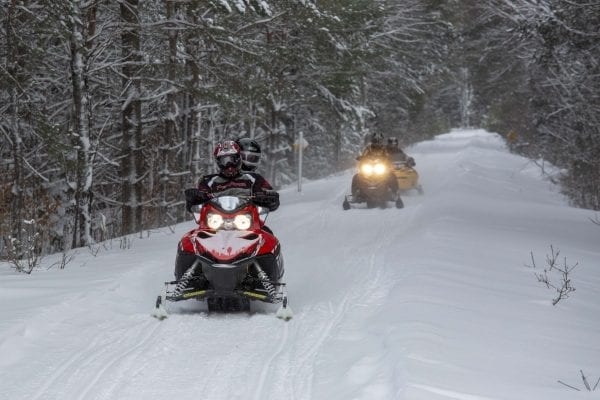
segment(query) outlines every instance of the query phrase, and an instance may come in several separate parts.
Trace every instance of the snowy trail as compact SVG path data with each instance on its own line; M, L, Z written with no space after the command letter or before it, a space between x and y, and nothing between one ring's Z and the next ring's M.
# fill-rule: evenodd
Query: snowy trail
M507 153L498 136L480 131L458 131L415 146L408 152L415 157L426 195L404 195L405 209L342 210L341 203L350 183L351 172L304 184L302 194L294 187L281 191L282 207L266 221L282 242L290 302L295 317L285 324L261 307L253 314L205 314L197 302L180 307L167 320L159 322L148 316L163 281L171 278L176 242L193 223L177 225L175 233L161 232L144 239L134 239L131 249L102 249L97 257L81 252L66 270L39 271L28 277L0 270L0 400L93 399L275 399L314 400L408 399L413 400L562 399L565 391L554 384L581 369L598 370L600 325L595 317L600 311L600 272L589 265L600 265L597 227L588 222L593 213L567 207L563 199L539 178L537 169L520 157ZM531 271L523 267L533 250L543 258L549 243L559 244L564 254L582 263L581 278L575 280L578 292L561 307L549 306L550 293L536 284Z
M150 311L151 300L133 315L120 315L109 296L99 295L100 303L106 303L102 315L104 323L87 314L86 306L101 289L77 301L85 303L52 313L69 316L60 322L61 327L54 336L70 337L72 327L79 327L81 339L69 344L46 360L38 359L36 363L47 365L42 371L54 371L40 380L40 385L31 398L120 399L138 398L143 394L151 397L172 396L179 398L195 398L199 392L212 399L239 398L250 392L255 399L282 398L303 399L311 397L315 368L320 354L327 352L324 347L350 309L358 305L365 306L371 296L378 297L385 284L381 272L377 270L377 258L371 251L379 252L390 244L392 227L389 223L373 231L373 239L362 237L351 240L357 227L351 218L339 228L350 234L341 240L354 249L360 249L361 256L346 257L347 248L332 248L327 257L301 264L286 253L287 270L299 269L307 281L317 276L322 285L319 289L324 298L316 304L300 287L290 287L290 296L296 315L293 323L286 324L266 314L236 315L175 314L160 324L143 314ZM280 236L292 235L304 230L309 234L315 229L324 230L340 224L337 216L332 219L331 214L342 213L340 196L334 199L320 199L297 213L299 223L275 228ZM116 298L119 302L132 301L134 305L141 306L138 296L146 286L160 287L157 272L144 276L143 271L147 266L136 267L119 278L130 283L131 292ZM319 234L297 246L297 252L307 254L313 247L328 246ZM336 182L342 194L346 189L348 176L340 176ZM347 272L346 279L338 279L339 267L344 267ZM371 242L379 236L390 238L381 241L373 248ZM229 382L242 380L248 385L231 386ZM119 284L113 284L113 292L121 290ZM371 277L365 285L364 275ZM20 394L20 388L15 387L15 394ZM164 258L167 266L173 261ZM386 210L395 214L397 210Z
M87 315L85 307L76 305L54 313L67 315L54 336L71 337L73 327L81 328L75 335L82 338L68 344L47 359L39 358L34 362L42 366L39 386L33 395L24 392L30 387L13 386L14 395L39 399L51 398L100 399L174 396L181 399L196 398L199 392L212 399L239 398L249 393L253 399L283 398L304 399L311 397L316 365L321 354L326 353L326 342L335 336L341 322L352 308L364 306L380 297L386 281L378 267L378 253L392 242L393 224L387 223L372 232L372 238L356 236L357 222L348 217L340 226L341 195L346 189L349 176L343 175L326 185L336 184L338 196L301 204L296 223L287 224L284 216L272 218L274 230L283 238L305 231L308 238L295 246L295 250L285 254L289 278L298 275L310 286L309 281L316 278L319 282L316 286L322 298L316 303L312 294L298 285L290 285L291 304L296 314L293 323L286 324L266 314L238 315L175 314L160 324L143 314L150 311L151 300L142 307L138 298L145 286L160 288L157 272L143 277L144 266L136 267L119 278L130 283L132 292L115 299L119 302L132 301L138 314L121 316L108 295L99 295L99 303L106 303L101 322ZM329 254L303 264L293 253L309 254L312 248L331 245L323 241L323 236L338 235L345 231L344 238L337 238L346 246L329 248ZM347 256L348 247L358 250L359 256ZM78 300L88 304L94 293ZM373 248L372 243L379 237L385 238ZM238 386L230 386L231 381L247 382ZM339 279L340 268L344 268L346 277ZM397 218L397 209L385 210ZM120 284L113 284L113 292L119 291ZM167 279L172 271L161 267L168 274L161 279ZM325 235L311 235L316 229ZM162 257L168 266L172 260Z

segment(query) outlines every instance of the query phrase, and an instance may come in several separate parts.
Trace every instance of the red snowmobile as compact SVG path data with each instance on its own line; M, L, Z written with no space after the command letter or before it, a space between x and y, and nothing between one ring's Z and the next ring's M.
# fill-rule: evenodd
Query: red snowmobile
M165 282L165 292L157 298L154 316L160 319L167 317L166 303L194 299L205 301L209 311L250 311L250 301L257 301L282 305L277 312L277 317L287 320L293 316L288 306L285 284L281 281L284 273L283 259L279 241L264 224L268 211L252 203L254 196L220 196L211 199L203 205L193 206L191 210L198 227L185 234L179 242L175 268L175 281Z

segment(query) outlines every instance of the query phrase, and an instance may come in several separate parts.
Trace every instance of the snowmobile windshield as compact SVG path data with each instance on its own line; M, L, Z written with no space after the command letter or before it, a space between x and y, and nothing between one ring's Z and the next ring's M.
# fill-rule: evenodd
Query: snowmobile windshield
M247 204L247 200L243 198L235 196L220 196L212 200L218 207L227 212L231 212L236 210L246 205Z
M249 195L239 195L237 196L220 196L212 199L211 202L225 213L232 213L242 208L251 203ZM256 206L259 215L259 219L264 223L269 213L269 209L264 207Z

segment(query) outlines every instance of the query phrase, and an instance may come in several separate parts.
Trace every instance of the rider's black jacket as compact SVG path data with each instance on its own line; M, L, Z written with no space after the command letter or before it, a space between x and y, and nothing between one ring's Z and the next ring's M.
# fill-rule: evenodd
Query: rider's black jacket
M259 206L265 207L272 211L276 210L280 205L278 193L274 190L267 180L261 174L250 172L242 172L237 176L232 178L226 177L220 174L212 174L204 176L200 181L198 186L198 190L203 193L223 195L238 195L242 194L254 196L253 203ZM205 199L198 199L197 205L207 200Z

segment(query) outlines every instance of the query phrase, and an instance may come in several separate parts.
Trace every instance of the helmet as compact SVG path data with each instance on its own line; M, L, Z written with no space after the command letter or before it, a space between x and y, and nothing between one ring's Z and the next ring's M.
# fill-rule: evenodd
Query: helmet
M380 133L374 133L371 137L371 143L374 144L383 144L383 135Z
M232 178L240 174L242 164L240 147L234 140L226 140L216 145L214 152L215 160L221 175Z
M241 150L242 167L241 167L243 171L253 171L257 168L260 161L261 154L261 150L260 146L254 139L248 138L242 138L237 140L237 144L238 144Z

